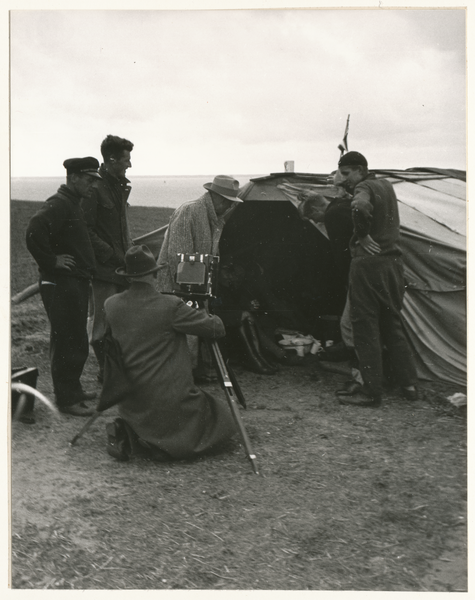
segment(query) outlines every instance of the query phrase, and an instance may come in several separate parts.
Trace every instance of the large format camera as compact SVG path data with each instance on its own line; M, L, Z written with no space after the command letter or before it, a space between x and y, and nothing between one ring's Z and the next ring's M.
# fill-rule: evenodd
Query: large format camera
M215 297L219 257L208 254L203 254L197 253L193 254L179 253L178 255L180 262L178 263L173 293L178 296L208 298Z

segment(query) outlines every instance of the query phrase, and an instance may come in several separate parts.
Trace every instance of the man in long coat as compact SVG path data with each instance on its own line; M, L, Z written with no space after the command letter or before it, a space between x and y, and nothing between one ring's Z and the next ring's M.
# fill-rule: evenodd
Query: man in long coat
M174 458L192 458L210 449L234 435L237 430L231 411L224 400L218 400L195 386L193 382L191 358L186 341L186 333L217 340L226 333L222 321L216 316L210 315L203 309L195 309L176 296L162 294L156 290L156 272L158 268L151 252L146 246L133 246L125 256L126 269L117 269L118 273L128 278L131 283L129 289L108 299L105 304L106 321L113 339L119 348L124 372L129 382L130 392L119 405L119 414L141 440ZM107 394L109 385L114 386L114 381L110 380L106 358L106 365L103 394Z

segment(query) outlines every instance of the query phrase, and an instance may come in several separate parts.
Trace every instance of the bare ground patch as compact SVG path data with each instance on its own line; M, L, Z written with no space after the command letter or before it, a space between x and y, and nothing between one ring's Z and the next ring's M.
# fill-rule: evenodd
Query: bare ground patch
M264 477L255 477L238 439L218 454L197 460L160 464L141 459L119 464L105 452L105 423L116 415L113 409L100 418L72 449L67 444L85 421L65 415L57 417L37 403L35 425L12 423L12 585L17 589L229 589L439 591L466 590L466 420L464 412L447 403L445 396L456 391L449 386L426 384L421 401L411 404L390 391L380 409L339 406L333 393L344 377L321 370L315 361L300 367L284 367L274 376L259 376L234 366L249 407L242 416ZM38 389L52 398L47 349L48 328L38 296L13 309L12 324L15 332L12 365L39 367ZM92 356L87 363L84 379L87 389L95 388L96 363ZM215 394L225 398L218 386L206 386Z

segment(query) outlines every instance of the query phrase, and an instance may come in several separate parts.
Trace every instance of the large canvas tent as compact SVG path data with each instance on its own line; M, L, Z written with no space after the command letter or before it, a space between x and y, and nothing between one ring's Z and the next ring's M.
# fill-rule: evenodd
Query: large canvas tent
M466 386L466 176L464 171L423 168L405 170L372 170L376 177L386 177L394 186L399 202L402 246L407 284L403 313L405 329L414 352L419 378L429 380L442 380ZM264 269L276 293L302 316L309 332L318 337L328 336L328 325L341 314L345 300L345 290L335 277L332 253L324 227L301 219L298 213L299 195L303 190L316 191L330 199L338 194L329 175L290 173L286 172L253 179L243 187L240 195L244 202L238 206L224 228L220 244L220 256L231 255L237 259L257 261ZM166 227L135 240L149 245L157 256ZM338 330L334 326L332 336Z
M405 329L416 356L418 373L421 379L439 379L462 385L466 384L466 199L465 171L415 168L402 171L396 170L372 171L378 177L387 177L394 186L399 201L402 241L407 285L403 313ZM255 259L264 267L276 291L304 315L310 331L317 335L322 334L322 317L341 314L344 301L344 291L335 280L332 256L324 227L300 219L297 210L299 193L305 189L317 191L330 198L336 193L327 175L278 173L252 180L242 189L243 204L236 209L223 231L220 253Z

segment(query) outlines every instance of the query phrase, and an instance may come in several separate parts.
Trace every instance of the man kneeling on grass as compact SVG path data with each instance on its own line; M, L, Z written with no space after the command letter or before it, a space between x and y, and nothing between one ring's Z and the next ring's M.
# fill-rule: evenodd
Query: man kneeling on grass
M111 297L105 303L107 329L104 380L101 402L110 406L118 402L120 418L107 426L109 454L125 461L130 454L143 453L158 460L192 458L212 449L235 434L238 430L225 400L217 400L194 385L190 352L186 340L187 333L210 339L218 339L226 334L220 317L208 314L204 309L195 309L176 296L163 294L156 290L157 264L149 249L143 245L130 247L125 256L126 269L118 268L116 272L129 280L130 288Z

